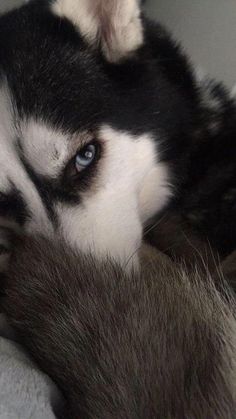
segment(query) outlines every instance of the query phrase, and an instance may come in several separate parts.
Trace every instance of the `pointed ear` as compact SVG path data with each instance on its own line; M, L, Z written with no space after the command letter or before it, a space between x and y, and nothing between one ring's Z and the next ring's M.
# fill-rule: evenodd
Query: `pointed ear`
M117 62L128 56L137 50L143 44L143 29L140 14L139 0L55 0L52 5L53 12L59 16L68 18L73 24L77 26L81 33L91 45L97 46L101 45L102 50L107 59L111 62Z

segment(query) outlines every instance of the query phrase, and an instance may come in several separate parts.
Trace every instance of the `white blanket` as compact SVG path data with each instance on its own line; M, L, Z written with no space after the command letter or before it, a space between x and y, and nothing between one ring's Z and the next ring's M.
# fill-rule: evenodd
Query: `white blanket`
M0 419L54 419L60 416L63 408L62 398L56 387L48 377L37 369L34 363L25 352L20 345L15 342L13 333L7 326L3 316L0 316Z

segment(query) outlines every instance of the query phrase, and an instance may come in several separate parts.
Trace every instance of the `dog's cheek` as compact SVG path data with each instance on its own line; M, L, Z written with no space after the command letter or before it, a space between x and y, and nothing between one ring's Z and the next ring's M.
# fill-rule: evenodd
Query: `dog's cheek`
M151 169L145 177L143 181L141 190L139 196L139 205L141 218L143 225L152 217L164 209L170 200L173 193L170 180L170 176L168 171L168 167L163 163L158 163L155 167Z
M80 207L69 208L61 207L61 233L63 237L69 245L85 254L91 253L100 259L109 256L115 260L123 266L132 266L137 265L138 258L136 253L140 246L142 239L142 226L138 214L136 202L126 196L116 196L108 191L102 192L84 201L84 205Z

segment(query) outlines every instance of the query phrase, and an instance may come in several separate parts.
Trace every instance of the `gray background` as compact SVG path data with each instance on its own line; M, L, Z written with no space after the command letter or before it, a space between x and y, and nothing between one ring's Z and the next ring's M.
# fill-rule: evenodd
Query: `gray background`
M150 16L154 17L167 25L184 46L186 50L190 55L194 64L213 76L226 82L230 88L236 83L236 0L146 0L146 9ZM0 11L23 2L23 0L0 0Z
M4 11L11 8L12 7L14 7L20 4L21 3L23 3L23 0L0 0L0 10L3 11Z
M182 43L191 56L194 64L198 65L215 77L225 81L230 88L236 83L236 0L146 0L146 7L149 14L167 25Z

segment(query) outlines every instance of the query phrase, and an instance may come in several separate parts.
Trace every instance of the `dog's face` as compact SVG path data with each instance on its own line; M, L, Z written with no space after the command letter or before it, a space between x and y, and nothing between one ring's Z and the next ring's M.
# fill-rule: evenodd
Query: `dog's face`
M23 226L27 231L48 234L63 234L70 244L84 251L91 250L101 254L108 253L123 262L129 259L140 245L143 224L165 205L171 195L170 170L163 157L172 133L178 129L187 106L176 88L163 75L156 59L152 58L138 4L135 0L57 0L53 1L34 1L18 10L0 18L0 65L1 79L0 102L0 211L2 224L13 221Z

